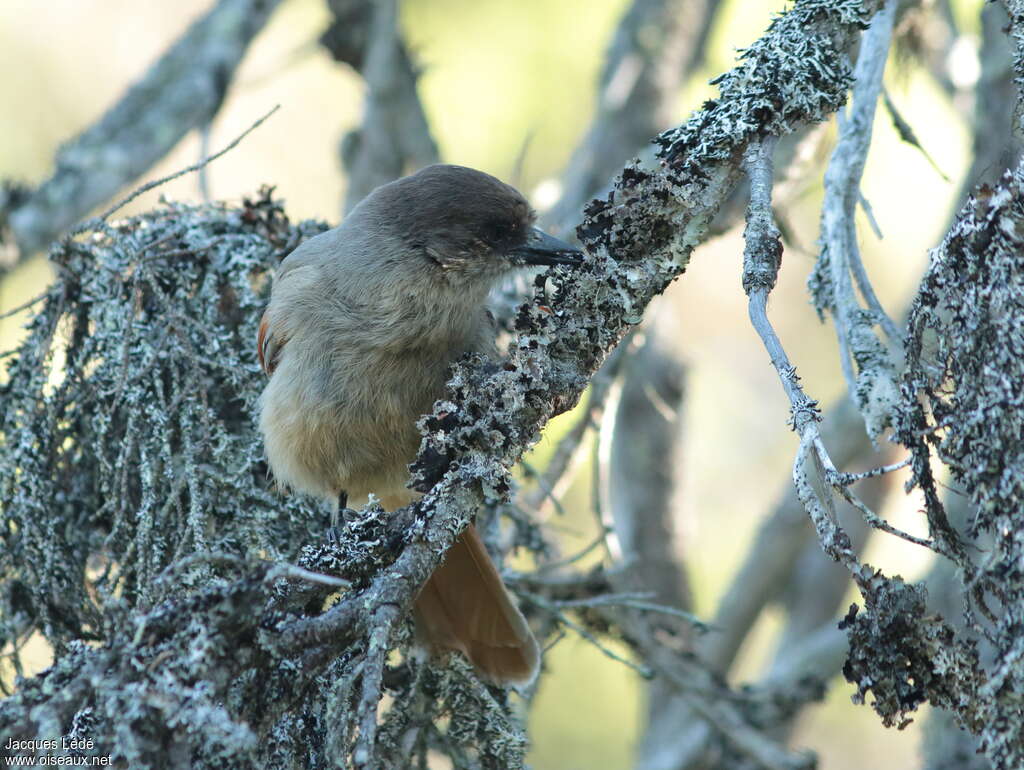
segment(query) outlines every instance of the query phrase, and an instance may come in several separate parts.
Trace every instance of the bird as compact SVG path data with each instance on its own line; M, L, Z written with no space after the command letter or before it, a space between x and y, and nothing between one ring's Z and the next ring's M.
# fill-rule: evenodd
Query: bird
M487 305L488 292L511 271L529 265L579 265L583 252L535 226L536 214L520 191L491 175L463 166L437 163L373 190L334 228L303 242L281 262L274 276L270 300L258 329L257 354L268 380L259 400L259 421L268 463L277 485L327 500L344 510L350 501L374 494L386 510L396 510L417 498L407 485L421 439L415 423L443 396L451 364L468 352L496 357L495 326ZM485 680L497 685L524 686L535 680L541 662L537 640L504 583L474 524L469 524L420 591L413 607L419 634L434 653L462 652Z

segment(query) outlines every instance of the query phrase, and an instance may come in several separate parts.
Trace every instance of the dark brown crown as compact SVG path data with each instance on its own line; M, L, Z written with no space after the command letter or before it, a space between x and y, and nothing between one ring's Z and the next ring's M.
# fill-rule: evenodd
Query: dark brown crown
M378 188L367 199L363 205L371 206L379 222L412 246L424 245L435 251L450 252L451 257L490 253L500 254L525 242L535 215L525 198L513 187L488 174L464 166L437 164L425 168L414 174Z

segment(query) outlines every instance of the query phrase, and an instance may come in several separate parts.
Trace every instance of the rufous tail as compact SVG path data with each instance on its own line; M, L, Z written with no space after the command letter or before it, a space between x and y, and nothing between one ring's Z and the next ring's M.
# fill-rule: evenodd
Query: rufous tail
M462 651L482 675L494 683L505 685L527 685L537 676L540 658L538 645L524 618L506 588L475 527L470 525L454 543L443 561L424 586L415 603L416 615L421 631L435 648Z

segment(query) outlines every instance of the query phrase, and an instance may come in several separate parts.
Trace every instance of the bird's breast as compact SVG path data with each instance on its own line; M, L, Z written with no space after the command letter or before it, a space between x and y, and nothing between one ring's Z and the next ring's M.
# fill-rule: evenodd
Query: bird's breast
M403 490L408 476L407 465L414 460L421 439L414 423L443 395L450 364L463 350L425 345L401 349L353 343L341 333L325 340L320 333L307 340L291 339L265 391L261 403L261 422L268 458L275 477L292 488L326 498L334 498L343 489L356 498L372 492L380 496Z

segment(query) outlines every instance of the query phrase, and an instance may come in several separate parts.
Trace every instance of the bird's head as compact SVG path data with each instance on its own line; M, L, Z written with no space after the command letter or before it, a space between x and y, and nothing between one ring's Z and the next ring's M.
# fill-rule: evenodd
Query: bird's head
M510 269L526 265L580 264L582 251L534 227L536 216L526 200L516 189L485 173L462 166L438 164L375 189L349 216L366 217L404 259L417 261L427 274L450 283L491 282Z

